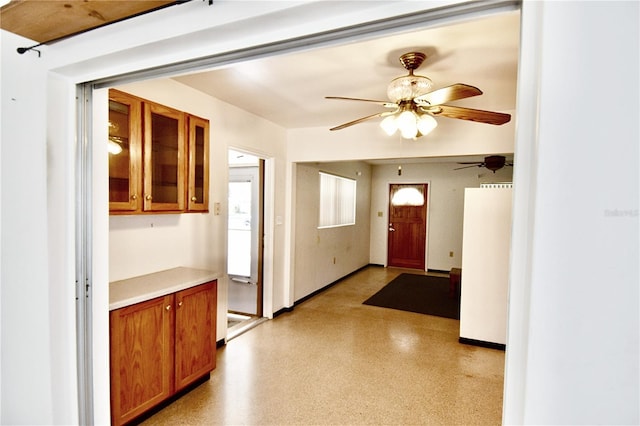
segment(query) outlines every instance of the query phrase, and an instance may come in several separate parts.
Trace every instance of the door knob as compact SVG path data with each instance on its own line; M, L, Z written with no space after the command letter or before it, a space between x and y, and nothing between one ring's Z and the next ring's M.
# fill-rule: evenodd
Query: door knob
M194 202L198 201L197 200L197 198L198 197L195 196L191 197L191 201Z

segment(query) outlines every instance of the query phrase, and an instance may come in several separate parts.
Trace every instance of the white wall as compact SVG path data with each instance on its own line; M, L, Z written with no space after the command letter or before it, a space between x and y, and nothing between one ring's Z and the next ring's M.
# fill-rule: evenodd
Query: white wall
M523 10L523 37L518 111L520 116L531 116L532 120L519 123L516 147L516 164L522 164L514 170L514 234L512 249L509 323L504 407L506 424L640 424L639 360L639 236L638 215L640 186L639 148L640 2L525 2ZM594 103L611 107L594 109Z
M467 188L464 192L464 213L460 318L460 337L489 343L506 344L508 292L512 212L512 188Z
M474 167L460 170L453 170L463 166L454 162L441 163L437 162L421 164L399 162L393 164L377 165L373 167L371 207L371 236L370 259L372 264L387 265L387 248L389 183L429 183L427 213L428 217L426 265L427 269L448 271L453 267L461 267L464 191L465 187L479 187L480 183L493 182L511 182L513 169L508 167L498 170L495 174L487 169ZM403 174L398 177L398 168L401 164ZM449 252L453 252L453 257L449 257Z
M515 119L501 126L488 126L482 123L466 122L464 126L454 126L452 120L440 119L437 128L427 136L415 140L404 140L398 136L391 138L381 131L377 122L363 123L337 131L330 131L326 128L302 128L289 130L288 160L295 161L336 161L370 159L386 159L420 157L435 157L500 154L513 152L514 143Z
M370 166L361 162L345 162L343 163L319 163L297 164L296 176L295 231L294 279L293 283L294 293L294 300L298 300L358 269L369 263L369 230L370 226L369 213L371 190L371 175ZM319 195L320 183L319 174L320 170L356 180L356 225L332 228L318 229Z
M170 79L159 79L119 86L118 89L210 120L210 166L209 213L198 213L162 215L115 215L109 217L109 280L113 281L179 266L186 266L211 270L219 274L219 297L218 340L225 337L227 284L226 273L226 215L213 215L214 203L220 203L222 212L227 212L228 172L228 145L260 152L265 157L283 157L285 140L285 130L259 117L247 113ZM284 240L280 226L273 238L276 250L282 250ZM275 212L283 215L283 195L276 191ZM280 176L285 172L277 170L275 184L276 188L281 188ZM274 301L273 311L285 306L281 298ZM275 275L273 281L282 282L282 276ZM276 269L281 272L281 266Z
M47 208L52 207L48 203L48 166L52 167L52 185L58 183L61 176L64 160L54 152L47 159L47 136L46 69L36 56L29 56L20 61L15 61L15 47L29 42L22 38L3 32L0 40L2 44L1 98L2 122L1 130L2 150L0 177L2 204L1 243L0 247L2 263L1 274L1 354L0 358L2 407L0 424L41 424L53 422L73 422L74 416L69 410L69 403L54 412L54 402L60 402L60 395L52 396L53 376L58 368L68 370L68 363L61 359L59 350L67 347L52 340L53 336L74 336L68 327L67 316L51 303L62 297L69 297L68 290L56 295L55 289L47 285L49 269ZM61 327L52 333L53 326L48 321L54 315ZM65 275L64 265L60 265L60 269L54 272L57 279ZM73 281L66 281L71 290L73 296ZM59 230L64 234L64 223ZM34 104L33 98L41 101Z

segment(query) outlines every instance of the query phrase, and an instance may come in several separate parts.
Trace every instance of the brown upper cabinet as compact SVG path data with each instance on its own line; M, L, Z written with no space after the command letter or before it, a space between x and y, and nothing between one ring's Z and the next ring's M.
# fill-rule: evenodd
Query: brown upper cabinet
M109 198L110 212L116 214L157 213L161 212L176 213L193 211L208 212L209 154L209 121L204 119L112 89L109 93Z

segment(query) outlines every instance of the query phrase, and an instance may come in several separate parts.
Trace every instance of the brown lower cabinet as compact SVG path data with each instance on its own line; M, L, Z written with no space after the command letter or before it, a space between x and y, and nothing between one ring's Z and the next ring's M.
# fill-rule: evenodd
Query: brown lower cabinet
M129 422L209 373L216 367L216 329L217 281L213 281L150 300L110 311L111 409L112 425L120 425Z

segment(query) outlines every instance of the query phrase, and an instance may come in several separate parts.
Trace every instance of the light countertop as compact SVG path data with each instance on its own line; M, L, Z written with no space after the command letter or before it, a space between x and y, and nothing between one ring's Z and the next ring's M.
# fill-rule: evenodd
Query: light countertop
M206 270L183 267L178 267L170 269L127 279L111 282L109 289L109 310L117 309L165 295L218 279L218 274Z

